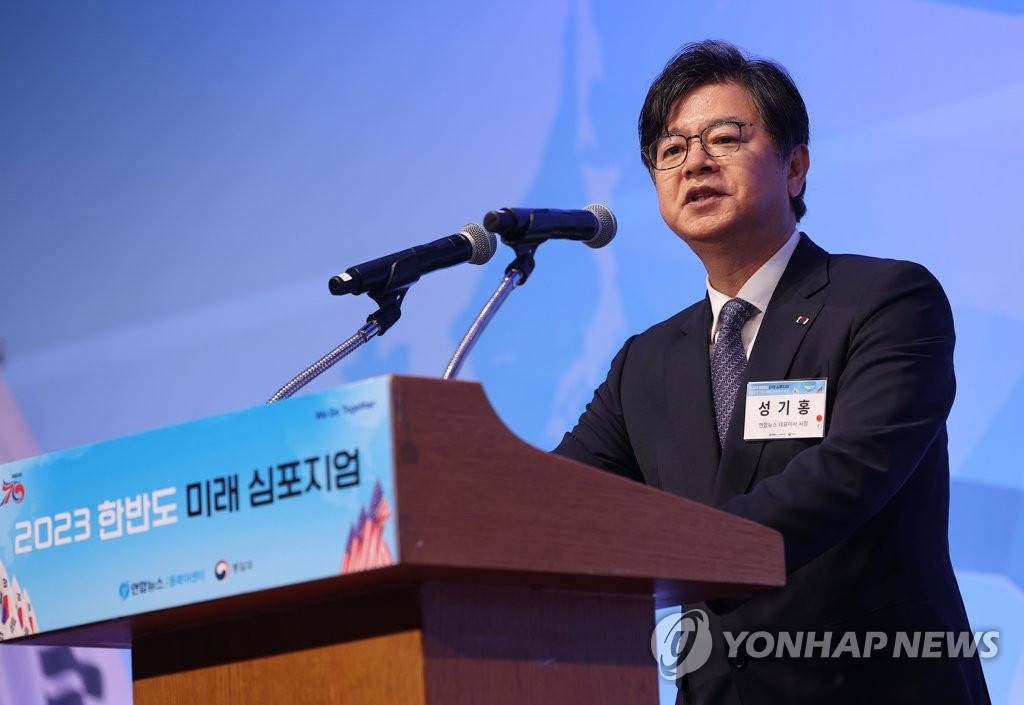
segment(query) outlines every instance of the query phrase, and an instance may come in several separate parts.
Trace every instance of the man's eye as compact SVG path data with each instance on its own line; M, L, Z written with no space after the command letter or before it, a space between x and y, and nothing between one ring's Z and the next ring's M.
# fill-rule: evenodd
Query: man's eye
M739 132L739 128L733 124L729 123L727 124L713 126L707 130L703 136L703 142L709 145L722 146L734 144L738 142L740 137Z

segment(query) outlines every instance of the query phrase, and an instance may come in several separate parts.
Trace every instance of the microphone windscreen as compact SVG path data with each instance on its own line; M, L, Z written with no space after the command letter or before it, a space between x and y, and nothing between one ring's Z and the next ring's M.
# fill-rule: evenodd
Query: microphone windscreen
M497 240L495 235L476 223L467 223L459 233L465 237L470 243L472 254L468 262L472 264L484 264L492 258L497 249Z
M606 206L599 204L590 204L584 209L594 214L598 221L598 231L589 239L584 241L586 245L592 248L601 248L608 244L614 237L617 231L617 222L613 213Z

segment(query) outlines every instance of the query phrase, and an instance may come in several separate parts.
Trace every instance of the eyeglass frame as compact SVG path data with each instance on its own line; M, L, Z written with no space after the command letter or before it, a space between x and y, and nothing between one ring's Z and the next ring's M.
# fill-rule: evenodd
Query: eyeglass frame
M678 168L684 164L689 154L689 145L691 140L698 139L701 148L709 158L715 159L738 152L743 143L742 136L742 128L749 126L765 129L764 127L752 122L737 120L719 120L708 125L699 132L688 137L681 134L668 133L640 150L652 169L659 171L667 171ZM716 156L711 154L704 143L703 136L707 131L725 124L735 124L739 130L740 138L734 151ZM669 167L660 168L656 166L656 160L652 158L651 150L667 137L682 137L685 141L686 150L679 164Z

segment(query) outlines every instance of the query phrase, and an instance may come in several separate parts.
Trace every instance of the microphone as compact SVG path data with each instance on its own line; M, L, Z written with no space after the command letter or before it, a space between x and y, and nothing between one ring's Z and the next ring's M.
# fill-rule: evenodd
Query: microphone
M528 244L539 244L550 238L578 240L593 248L599 248L608 244L616 234L617 224L613 213L605 206L598 204L590 204L583 210L565 210L518 208L505 208L487 213L484 218L484 228L500 235L503 242L509 245Z
M335 295L356 294L378 291L391 291L414 284L423 274L465 262L473 264L483 264L490 260L497 248L496 237L476 223L468 223L458 233L354 266L331 278L329 282L330 292Z

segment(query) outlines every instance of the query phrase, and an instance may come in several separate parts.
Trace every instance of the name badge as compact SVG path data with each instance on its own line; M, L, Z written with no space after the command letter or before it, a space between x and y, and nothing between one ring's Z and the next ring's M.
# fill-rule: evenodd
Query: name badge
M744 419L744 440L756 440L794 438L823 438L826 409L826 379L812 380L790 380L755 382L748 383Z

